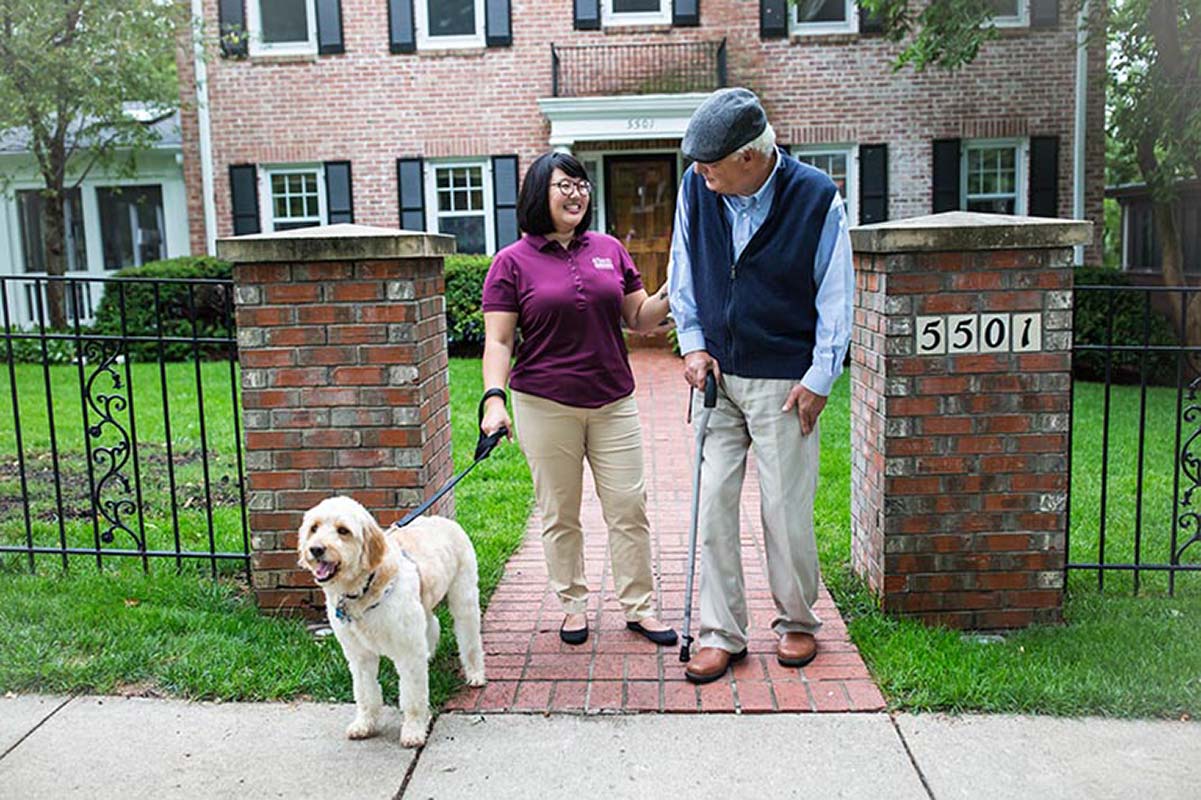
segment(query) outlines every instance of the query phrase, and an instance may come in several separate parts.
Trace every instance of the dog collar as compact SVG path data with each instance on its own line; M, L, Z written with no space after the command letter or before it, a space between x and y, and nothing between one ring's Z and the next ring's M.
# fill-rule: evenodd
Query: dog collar
M368 577L362 589L356 593L348 593L341 595L335 607L335 615L338 620L348 623L354 621L347 609L348 601L356 600L361 598L369 592L374 581L376 574L373 570ZM364 611L369 611L380 603L378 602Z

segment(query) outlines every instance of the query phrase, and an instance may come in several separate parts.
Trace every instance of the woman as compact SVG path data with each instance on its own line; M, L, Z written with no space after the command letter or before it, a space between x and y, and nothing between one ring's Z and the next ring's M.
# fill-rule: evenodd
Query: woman
M550 584L561 601L565 617L559 630L562 641L581 645L588 636L580 504L584 458L589 461L609 533L609 548L615 588L629 627L657 644L674 645L677 634L654 616L649 525L646 517L641 432L621 323L638 332L650 331L664 319L668 310L666 286L652 298L644 290L639 273L624 248L614 237L589 231L591 187L583 166L570 155L551 151L532 162L521 186L517 212L524 238L496 253L484 286L485 346L483 364L485 407L481 428L489 435L503 425L512 430L503 388L509 383L521 446L530 466L543 527L543 544ZM522 338L510 373L517 330Z

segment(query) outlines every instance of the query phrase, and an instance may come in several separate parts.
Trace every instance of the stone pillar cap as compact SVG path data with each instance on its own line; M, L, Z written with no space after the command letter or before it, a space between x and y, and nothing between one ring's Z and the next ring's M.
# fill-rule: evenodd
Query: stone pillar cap
M972 251L1003 249L1049 249L1091 244L1093 223L1089 221L952 211L937 214L885 222L853 228L850 232L853 250L862 253L874 253Z
M236 263L351 261L443 256L456 253L454 236L354 224L329 225L217 239L217 257Z

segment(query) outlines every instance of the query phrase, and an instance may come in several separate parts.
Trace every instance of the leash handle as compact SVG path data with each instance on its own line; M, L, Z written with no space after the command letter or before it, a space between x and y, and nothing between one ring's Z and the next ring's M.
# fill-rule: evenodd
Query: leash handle
M502 438L508 435L508 427L502 426L491 434L485 434L481 427L474 457L477 462L487 457ZM483 393L477 409L477 426L481 426L483 418L486 401L492 397L500 397L503 404L507 403L507 395L504 389L494 387L487 390Z

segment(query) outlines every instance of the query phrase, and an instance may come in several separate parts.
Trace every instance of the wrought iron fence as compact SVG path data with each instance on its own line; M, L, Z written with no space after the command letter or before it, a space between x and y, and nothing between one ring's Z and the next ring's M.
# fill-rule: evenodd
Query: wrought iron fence
M610 45L551 45L552 65L552 94L556 97L574 97L643 94L710 92L727 85L726 42L724 38L718 41L682 42Z
M8 386L0 405L0 565L34 571L53 562L66 569L81 556L103 568L106 560L139 561L146 572L154 560L204 565L213 575L245 569L248 581L250 567L232 281L219 279L64 276L0 276L0 304ZM52 328L48 297L100 297L90 324L77 313L65 313L66 327ZM65 292L46 292L52 282L64 283Z
M1138 593L1148 588L1174 594L1182 577L1201 573L1201 329L1190 335L1186 321L1201 314L1201 288L1149 286L1079 286L1075 286L1072 407L1069 448L1070 458L1068 571L1095 572L1099 591L1109 586Z

